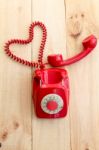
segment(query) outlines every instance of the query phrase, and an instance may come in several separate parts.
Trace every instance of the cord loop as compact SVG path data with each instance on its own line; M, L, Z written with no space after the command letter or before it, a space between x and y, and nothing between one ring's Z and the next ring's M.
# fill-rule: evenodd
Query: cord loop
M20 39L12 39L10 40L6 43L5 44L4 49L7 55L15 61L27 66L32 67L39 68L37 67L44 68L45 66L43 63L43 54L46 42L47 36L47 31L45 25L41 22L37 21L39 22L35 22L30 25L29 30L29 35L28 39L24 40ZM11 52L10 48L9 48L11 44L24 44L22 45L29 44L31 42L32 42L34 35L34 30L35 26L39 26L42 30L42 35L43 33L41 43L39 50L38 57L38 62L30 62L19 57L15 55Z

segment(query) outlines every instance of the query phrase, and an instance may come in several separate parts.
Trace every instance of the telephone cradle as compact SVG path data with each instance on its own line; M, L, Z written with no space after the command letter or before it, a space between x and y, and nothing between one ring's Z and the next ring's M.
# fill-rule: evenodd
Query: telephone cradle
M35 73L33 83L33 88L34 90L33 97L35 109L37 116L41 118L58 118L66 116L68 107L69 99L69 82L68 78L67 71L63 69L53 68L50 69L38 70L35 71Z

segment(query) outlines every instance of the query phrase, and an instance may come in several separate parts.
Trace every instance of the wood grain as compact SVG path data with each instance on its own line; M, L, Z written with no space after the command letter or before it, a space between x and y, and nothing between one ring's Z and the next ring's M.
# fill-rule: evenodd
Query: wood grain
M9 39L14 38L26 38L28 34L27 29L28 26L31 22L31 0L27 1L27 0L23 1L19 0L15 1L12 0L8 1L4 0L4 1L0 0L0 23L1 21L0 30L0 82L0 137L1 149L4 150L30 150L31 148L31 69L22 66L17 63L14 62L8 58L5 54L3 50L4 42L5 42ZM13 46L13 52L18 55L22 57L22 56L26 58L31 60L31 47L30 45L25 47L23 45L23 47L16 45L17 46Z
M99 61L98 57L99 55L99 44L98 44L94 51L91 54L81 61L69 67L70 80L71 86L70 110L70 121L71 123L70 127L71 135L71 149L76 150L98 150L99 148L99 127L98 129L99 123L99 104L98 100L99 94L99 78L98 80L99 73L98 69ZM83 39L87 36L91 34L95 34L98 38L99 37L98 16L96 19L95 12L95 6L97 5L96 1L84 1L70 0L66 0L66 7L67 37L67 45L68 57L70 57L81 51L82 48L81 43Z
M99 4L98 0L57 0L41 0L43 1L37 0L19 0L15 1L11 0L0 0L0 69L0 149L3 150L99 150L99 104L98 100L99 96L99 57L99 43L93 52L84 59L73 65L64 68L68 70L70 78L70 89L71 87L70 100L69 111L67 117L62 119L55 119L50 120L46 119L38 119L35 115L32 102L32 92L31 85L32 77L34 70L30 69L12 61L4 54L3 50L3 46L5 41L11 38L26 38L28 35L28 27L32 21L38 20L43 22L47 27L48 32L48 36L44 54L44 61L46 62L47 57L49 54L62 53L64 58L65 59L74 55L78 53L82 50L82 46L81 41L87 36L91 34L95 34L98 39L99 35ZM38 51L42 33L37 27L35 30L35 37L33 42L31 45L25 46L18 45L12 46L13 52L18 55L29 60L37 60Z

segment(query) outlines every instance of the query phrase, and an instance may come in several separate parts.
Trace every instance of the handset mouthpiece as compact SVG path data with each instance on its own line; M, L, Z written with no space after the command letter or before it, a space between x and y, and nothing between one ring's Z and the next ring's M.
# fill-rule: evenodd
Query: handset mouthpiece
M91 48L91 49L95 48L95 47L97 43L97 39L94 35L90 35L90 36L85 39L84 39L82 43L86 51L87 48Z

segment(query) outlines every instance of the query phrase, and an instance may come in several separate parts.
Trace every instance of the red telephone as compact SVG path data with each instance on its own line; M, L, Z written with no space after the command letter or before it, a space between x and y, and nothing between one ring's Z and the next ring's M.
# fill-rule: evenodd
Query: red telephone
M64 69L54 68L46 69L44 68L46 64L43 63L43 53L46 41L47 35L47 31L45 25L41 22L38 21L31 24L29 28L29 37L26 39L12 39L5 43L4 49L6 53L9 57L15 61L27 66L31 67L40 68L36 70L33 79L33 99L36 112L37 116L41 118L58 118L66 116L68 108L69 100L69 81L67 71ZM42 30L43 33L40 47L39 49L38 60L37 62L25 60L15 55L10 49L10 45L15 44L27 44L31 42L32 42L34 35L34 30L35 26L39 26ZM84 50L82 52L75 56L64 61L61 54L53 55L48 56L48 62L51 66L58 67L72 64L78 61L90 53L95 47L97 43L97 40L95 36L91 35L83 41Z
M35 72L33 84L33 89L34 89L33 93L33 97L35 109L37 116L41 118L58 118L66 116L68 107L69 99L69 84L67 72L66 70L62 69L54 68L56 69L50 68L52 69L48 69L36 70Z
M69 100L69 81L67 71L64 69L54 68L50 68L52 69L44 69L36 70L35 73L33 83L33 97L35 109L37 116L41 118L60 118L66 116L68 108ZM87 38L83 41L84 51L79 54L73 57L66 60L63 60L61 54L53 55L48 56L48 61L51 66L58 67L71 64L76 62L84 57L92 51L95 47L97 43L97 38L96 40L95 36L91 35L91 36Z

